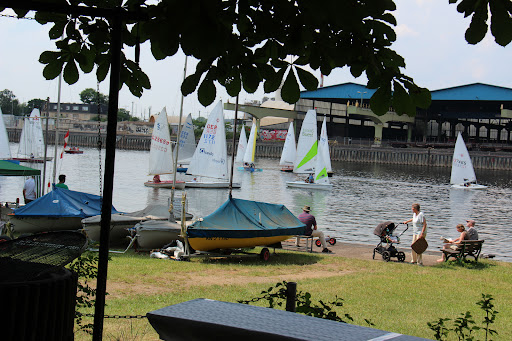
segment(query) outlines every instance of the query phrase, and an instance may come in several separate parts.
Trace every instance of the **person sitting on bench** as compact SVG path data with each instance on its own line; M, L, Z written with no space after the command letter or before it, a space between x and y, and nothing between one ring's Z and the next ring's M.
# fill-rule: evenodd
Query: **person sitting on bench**
M315 217L309 212L311 211L310 206L303 206L303 212L297 218L306 225L305 235L309 236L318 237L320 240L323 249L322 252L325 253L332 253L332 251L327 248L325 237L323 232L322 232L317 229L317 225ZM298 247L300 242L300 238L298 235L296 238L296 246Z
M457 238L452 240L446 240L447 242L443 247L444 250L449 249L457 250L458 246L462 241L469 240L469 237L467 231L465 231L465 228L463 224L459 224L455 227L460 234L461 235ZM439 262L444 262L445 260L445 255L443 252L442 257L443 258L436 260Z

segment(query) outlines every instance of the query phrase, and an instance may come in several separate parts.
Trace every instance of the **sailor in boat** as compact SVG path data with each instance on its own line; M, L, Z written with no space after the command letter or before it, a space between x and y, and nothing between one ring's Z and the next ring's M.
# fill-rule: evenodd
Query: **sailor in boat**
M320 239L323 250L321 251L324 253L332 253L332 251L327 248L326 239L323 232L318 230L316 220L314 216L309 212L311 211L310 206L303 206L303 212L298 217L299 220L306 225L305 235L311 235ZM296 238L296 246L298 247L300 243L300 238L298 235Z
M306 183L314 183L314 174L312 173L310 173L308 177L305 180Z
M160 177L158 174L153 177L153 182L156 183L160 183L161 181Z

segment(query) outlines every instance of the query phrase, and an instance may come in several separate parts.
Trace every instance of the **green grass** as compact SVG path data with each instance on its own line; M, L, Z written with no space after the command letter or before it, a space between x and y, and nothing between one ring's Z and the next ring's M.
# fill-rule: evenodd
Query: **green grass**
M188 263L149 258L148 254L113 254L109 266L107 289L108 293L105 315L144 315L148 312L167 306L197 298L205 298L233 302L259 297L261 292L283 280L297 282L297 290L311 293L313 300L331 301L337 296L343 298L345 305L337 310L339 314L349 313L354 319L354 324L366 326L364 319L370 319L378 329L433 339L433 333L426 324L441 317L455 319L462 313L471 311L477 324L482 326L483 313L475 303L481 299L481 293L490 294L494 297L495 309L499 312L494 328L499 334L493 340L512 340L512 294L512 264L485 260L475 264L441 264L434 267L419 267L395 262L369 261L280 250L277 255L273 255L268 263L264 263L256 257L247 258L194 259ZM158 336L146 320L105 319L104 334L106 340L158 340ZM90 336L77 333L76 340L89 340Z

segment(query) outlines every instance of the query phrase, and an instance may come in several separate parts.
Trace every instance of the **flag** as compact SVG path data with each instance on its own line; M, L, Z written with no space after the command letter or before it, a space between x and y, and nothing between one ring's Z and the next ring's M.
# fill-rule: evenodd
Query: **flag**
M69 130L68 130L65 135L64 140L64 144L63 149L61 153L60 158L61 159L63 158L63 154L68 142L69 138Z

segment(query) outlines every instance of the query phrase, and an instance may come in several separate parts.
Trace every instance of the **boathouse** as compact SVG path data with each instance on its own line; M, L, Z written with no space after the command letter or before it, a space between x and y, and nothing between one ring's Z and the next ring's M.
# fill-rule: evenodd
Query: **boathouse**
M512 126L512 89L488 84L476 83L435 90L431 90L432 102L428 109L418 109L415 118L410 118L404 115L400 116L393 112L393 107L385 116L377 116L369 108L370 98L376 90L368 88L354 82L324 87L313 91L302 91L295 109L298 113L298 118L309 109L315 108L319 116L324 115L328 117L330 136L335 136L339 138L374 138L376 144L380 144L381 139L402 141L445 142L453 141L458 132L462 132L464 136L468 141L490 143L510 143Z

